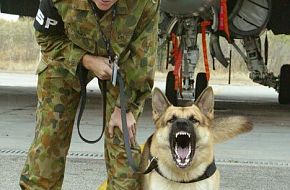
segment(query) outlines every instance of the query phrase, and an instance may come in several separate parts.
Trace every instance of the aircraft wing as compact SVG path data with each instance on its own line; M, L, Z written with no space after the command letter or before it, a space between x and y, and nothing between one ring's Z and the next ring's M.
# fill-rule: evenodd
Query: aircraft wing
M272 0L272 13L267 27L268 29L273 31L274 34L290 34L290 1L288 0ZM13 14L23 16L35 17L39 4L40 0L0 0L0 12L2 13Z
M35 16L37 12L40 0L0 0L0 12L2 13L13 14L23 16L35 17Z
M270 19L267 27L268 29L273 31L274 34L290 34L290 1L288 0L273 0L272 5L272 11Z

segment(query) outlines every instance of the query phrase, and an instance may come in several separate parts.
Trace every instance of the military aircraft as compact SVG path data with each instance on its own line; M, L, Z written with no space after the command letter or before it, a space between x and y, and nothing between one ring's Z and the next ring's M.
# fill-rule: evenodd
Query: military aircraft
M229 66L231 60L225 56L220 45L220 39L223 38L227 40L242 57L250 73L249 77L255 82L265 86L274 88L279 94L279 103L284 104L290 104L290 65L286 64L281 67L280 75L276 76L267 69L268 56L267 55L268 48L265 44L265 51L262 55L261 40L261 35L266 30L271 30L275 35L280 34L290 34L290 0L189 0L161 0L161 9L160 38L167 43L167 64L174 64L174 69L167 74L166 95L173 104L177 104L178 94L182 91L192 91L196 98L207 85L210 75L208 68L208 61L206 39L206 34L210 34L210 38L209 47L211 56L219 62L225 67ZM198 60L200 46L202 47L206 73L198 73L196 79L194 79L194 73ZM201 45L199 45L197 40L199 35L202 35ZM237 45L237 41L242 41L243 47L241 48Z
M231 59L225 56L220 45L220 39L225 38L229 44L231 44L242 57L250 73L249 77L255 82L275 89L280 94L278 99L280 104L290 104L290 65L286 64L281 67L280 75L276 76L266 68L268 60L267 53L268 48L265 44L265 50L264 54L262 53L261 40L261 36L265 30L271 30L275 35L282 34L290 34L290 0L183 0L161 0L160 9L160 15L159 34L160 40L167 44L167 64L171 64L174 68L173 71L168 72L166 83L166 94L168 98L174 105L178 104L178 98L182 96L182 92L189 92L192 96L197 97L208 84L210 76L208 62L206 34L210 34L210 38L209 47L211 56L219 62L225 67L230 66ZM35 17L38 8L39 0L0 0L1 12ZM200 49L202 49L206 72L198 73L196 79L194 77L195 71L200 55ZM242 41L243 46L242 48L237 45L237 41ZM202 36L201 45L197 40L200 35Z

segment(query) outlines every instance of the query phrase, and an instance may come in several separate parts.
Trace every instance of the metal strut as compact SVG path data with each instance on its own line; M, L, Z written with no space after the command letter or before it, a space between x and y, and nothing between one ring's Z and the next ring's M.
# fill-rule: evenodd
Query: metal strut
M247 54L245 61L247 65L247 67L250 72L250 77L253 81L262 85L272 87L277 90L278 90L278 77L274 76L273 72L268 72L267 66L266 65L261 55L261 42L260 37L255 37L251 36L243 39L244 45L244 47L246 51L246 56Z

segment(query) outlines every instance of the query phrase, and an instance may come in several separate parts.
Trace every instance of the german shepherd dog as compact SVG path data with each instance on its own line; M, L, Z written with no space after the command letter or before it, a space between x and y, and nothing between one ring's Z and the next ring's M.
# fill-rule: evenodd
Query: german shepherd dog
M247 118L240 116L235 116L226 118L214 119L214 96L212 88L208 87L202 93L195 103L189 106L177 107L171 105L167 99L159 89L154 88L152 96L153 119L156 126L156 130L146 143L142 154L141 169L146 171L147 174L143 175L142 186L142 190L218 190L220 185L220 175L216 167L214 160L214 145L234 137L242 133L248 132L253 128L252 124Z

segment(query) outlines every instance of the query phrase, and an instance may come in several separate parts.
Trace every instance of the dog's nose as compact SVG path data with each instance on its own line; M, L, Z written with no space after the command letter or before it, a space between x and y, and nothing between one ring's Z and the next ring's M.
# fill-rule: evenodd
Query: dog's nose
M176 120L173 124L174 127L181 128L190 126L190 123L187 119L180 118L176 119Z

